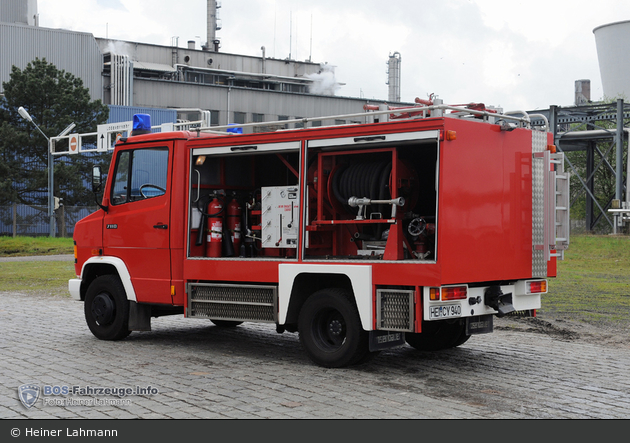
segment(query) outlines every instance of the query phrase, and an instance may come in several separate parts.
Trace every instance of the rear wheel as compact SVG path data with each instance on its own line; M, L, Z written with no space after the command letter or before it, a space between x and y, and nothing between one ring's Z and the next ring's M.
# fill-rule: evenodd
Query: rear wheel
M452 322L447 321L427 322L422 322L422 333L406 333L405 336L408 344L418 350L423 351L435 351L452 348L460 345L466 342L470 337L466 332L466 326L464 321L458 320Z
M219 327L226 328L232 328L237 326L243 323L242 321L238 321L220 320L210 320L213 324Z
M90 285L86 294L84 309L87 324L93 335L102 340L119 340L127 337L130 333L128 328L129 308L129 303L123 286L118 276L114 275L104 275L95 279Z
M338 289L326 289L317 292L308 298L304 304L299 315L298 326L300 340L311 360L324 367L343 367L361 362L368 356L369 350L368 333L362 329L359 315L356 307L346 291Z
M460 335L455 341L452 346L452 347L456 347L461 345L468 341L470 339L471 335L467 335L465 327L464 327Z

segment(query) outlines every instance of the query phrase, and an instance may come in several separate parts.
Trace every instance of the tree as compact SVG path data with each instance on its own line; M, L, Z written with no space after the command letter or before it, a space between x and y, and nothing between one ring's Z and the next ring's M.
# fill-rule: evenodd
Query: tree
M110 109L99 100L91 101L88 89L84 87L81 79L58 68L44 59L34 59L23 71L13 65L9 81L3 83L4 97L0 97L0 204L18 203L32 205L46 205L48 193L48 142L32 124L22 119L17 112L20 105L26 109L40 128L49 138L57 135L72 122L76 123L75 133L95 132L98 124L106 123ZM54 196L62 198L65 205L92 205L94 198L85 185L91 173L91 163L109 163L109 156L87 156L81 155L55 156L54 183Z

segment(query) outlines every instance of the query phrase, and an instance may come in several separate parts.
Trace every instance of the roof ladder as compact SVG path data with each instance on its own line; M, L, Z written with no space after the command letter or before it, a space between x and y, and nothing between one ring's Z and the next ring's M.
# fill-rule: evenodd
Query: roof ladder
M550 190L553 194L551 203L555 206L555 210L551 210L551 214L554 218L555 232L555 247L556 253L550 255L564 259L564 251L569 247L570 225L570 173L564 169L564 153L558 153L550 154L551 176L552 181Z
M569 247L570 209L570 175L564 168L564 152L554 153L548 150L534 154L534 159L542 160L544 165L543 184L544 209L542 222L543 233L542 244L534 244L535 249L544 250L544 260L548 262L551 257L564 258L564 251Z

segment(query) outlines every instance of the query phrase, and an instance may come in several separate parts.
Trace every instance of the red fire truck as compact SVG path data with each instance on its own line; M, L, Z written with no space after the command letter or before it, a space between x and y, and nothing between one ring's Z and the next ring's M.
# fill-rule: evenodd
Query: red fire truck
M94 193L103 193L99 210L77 223L74 234L77 279L69 280L70 295L84 302L86 322L98 339L119 340L133 331L150 331L152 317L175 314L212 321L217 327L233 327L245 322L275 323L277 332L298 332L302 346L313 362L326 367L340 367L364 362L380 350L406 344L424 352L461 346L472 334L492 332L494 318L514 311L535 314L547 289L547 278L556 276L556 262L568 245L568 174L564 172L562 153L556 153L548 128L532 127L532 115L503 113L481 105L451 106L421 101L414 108L374 110L348 117L369 119L369 123L314 127L241 134L200 130L151 133L147 115L136 116L132 133L116 143L106 181L97 166L93 172Z

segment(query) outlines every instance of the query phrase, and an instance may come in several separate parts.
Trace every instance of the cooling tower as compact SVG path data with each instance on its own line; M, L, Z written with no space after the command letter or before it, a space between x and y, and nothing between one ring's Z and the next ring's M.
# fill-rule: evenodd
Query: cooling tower
M607 98L624 98L624 100L630 100L630 55L627 50L630 46L630 20L607 24L597 27L593 31L595 36L598 59L604 95Z

